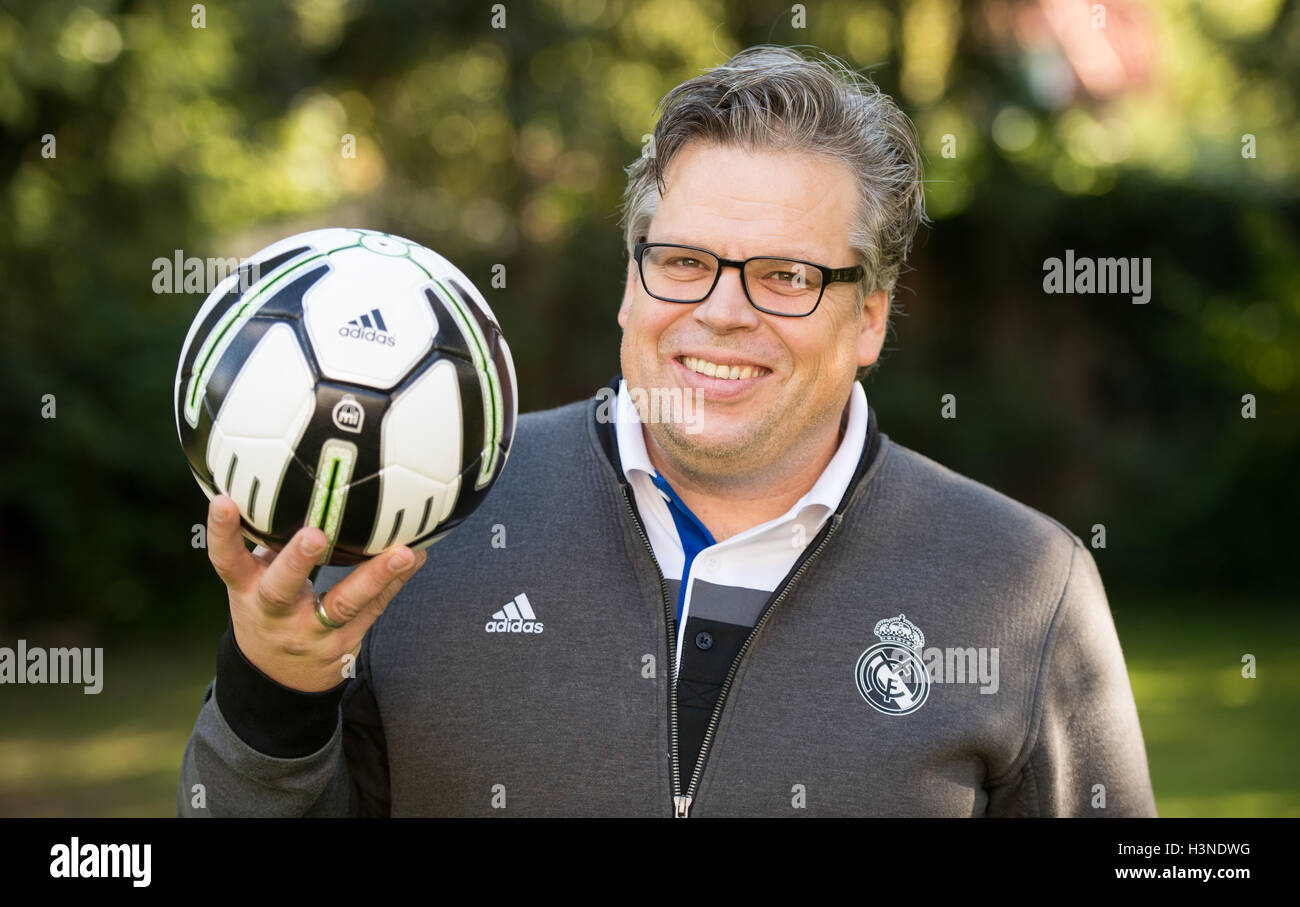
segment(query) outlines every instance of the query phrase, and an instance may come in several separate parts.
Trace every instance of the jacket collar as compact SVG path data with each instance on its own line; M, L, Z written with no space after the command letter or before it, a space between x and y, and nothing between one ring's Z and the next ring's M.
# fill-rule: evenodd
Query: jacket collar
M619 385L622 379L621 374L616 374L600 393L609 401L605 410L600 406L595 407L595 429L601 448L608 460L620 485L627 485L619 454L614 422ZM878 430L875 408L869 406L866 442L854 473L844 494L834 512L842 516L867 472L879 453L881 442L881 436Z

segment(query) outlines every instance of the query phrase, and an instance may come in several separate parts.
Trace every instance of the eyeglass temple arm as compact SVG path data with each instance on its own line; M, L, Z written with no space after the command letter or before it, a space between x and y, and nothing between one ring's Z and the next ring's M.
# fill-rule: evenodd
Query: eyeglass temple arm
M861 265L838 269L827 269L828 277L826 282L855 282L861 279L864 274L864 270Z

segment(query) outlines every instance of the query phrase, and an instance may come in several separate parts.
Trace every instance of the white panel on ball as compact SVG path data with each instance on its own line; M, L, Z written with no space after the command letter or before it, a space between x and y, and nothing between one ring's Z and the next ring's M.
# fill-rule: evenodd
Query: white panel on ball
M277 438L241 438L236 435L222 435L225 450L217 451L217 463L221 465L221 472L217 474L217 489L233 498L239 506L239 510L257 531L269 531L273 505L279 493L279 486L292 460L292 449ZM236 456L234 472L230 471L231 455Z
M259 439L228 435L215 428L210 436L209 457L218 490L234 499L241 512L253 527L259 531L269 531L273 508L285 470L292 461L292 449L281 439Z
M446 519L451 514L460 490L459 477L449 485L428 478L399 465L388 465L380 472L381 496L384 501L379 510L374 531L365 548L366 555L376 555L391 545L408 544ZM399 510L404 511L397 532L393 532ZM413 505L407 508L400 507L403 502Z
M303 300L304 320L321 371L330 378L387 390L397 383L430 349L438 327L431 308L423 300L420 288L428 280L423 271L408 258L383 255L363 246L332 253L328 260L333 272L309 290ZM356 292L356 287L365 287L364 294Z
M276 324L265 333L241 369L223 401L208 441L207 461L219 490L233 497L253 526L260 531L270 531L273 504L294 450L315 409L314 382L292 329L286 324ZM232 457L238 458L231 473Z
M252 438L279 438L295 446L314 409L315 402L313 377L304 358L293 330L288 324L280 323L272 326L261 338L236 377L217 414L217 423L225 433Z
M432 501L425 531L450 516L459 492L459 474L462 468L462 416L457 371L452 361L441 360L436 362L410 387L394 399L384 417L381 432L381 462L379 510L374 531L367 547L367 553L376 553L390 544L406 544L420 533L423 512L405 512L396 537L389 543L398 510L414 501Z

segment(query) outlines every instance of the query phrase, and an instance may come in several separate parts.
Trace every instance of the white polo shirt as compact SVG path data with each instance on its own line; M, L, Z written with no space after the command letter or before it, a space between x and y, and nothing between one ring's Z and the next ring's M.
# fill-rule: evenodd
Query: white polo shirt
M684 503L675 512L670 495L655 483L663 481L649 459L641 419L624 382L620 381L615 421L617 443L623 472L633 489L651 547L679 608L678 628L687 628L692 617L738 628L752 628L773 590L777 588L843 497L861 457L867 436L868 408L862 383L853 382L847 425L840 445L814 486L783 515L724 540L700 547L702 528L694 529L683 515ZM680 671L687 632L678 632L676 660ZM687 584L684 597L680 594L683 581ZM689 575L682 576L689 559Z

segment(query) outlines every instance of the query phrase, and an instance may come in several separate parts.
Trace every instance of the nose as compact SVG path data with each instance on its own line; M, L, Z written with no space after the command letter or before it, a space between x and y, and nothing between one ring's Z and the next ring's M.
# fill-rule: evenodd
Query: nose
M733 267L724 267L716 285L708 297L694 309L694 317L717 332L753 327L759 323L758 312L750 303L744 289L740 269Z

